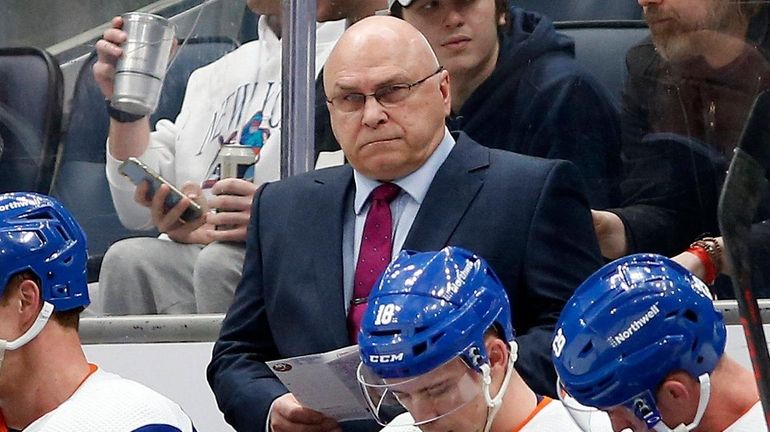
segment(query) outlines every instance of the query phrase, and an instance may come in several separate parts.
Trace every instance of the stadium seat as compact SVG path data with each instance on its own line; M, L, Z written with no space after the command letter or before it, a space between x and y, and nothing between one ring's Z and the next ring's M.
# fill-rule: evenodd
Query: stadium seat
M258 39L258 30L257 30L259 15L254 13L248 6L245 6L243 15L241 20L238 38L238 41L242 44Z
M28 47L0 48L0 140L3 144L0 154L0 192L19 191L30 191L48 194L54 170L61 124L62 112L63 83L62 74L58 64L52 56L44 50Z
M586 21L609 20L642 20L642 9L636 0L513 0L513 4L527 10L536 11L548 16L554 21Z
M584 22L563 22L555 23L556 30L571 37L575 40L576 59L604 85L611 94L615 103L620 106L622 92L627 73L625 58L626 54L631 47L649 36L649 30L643 21L604 21L596 22L586 21Z
M76 81L68 127L62 139L63 148L56 177L54 181L53 192L73 213L87 232L89 245L89 281L96 281L101 260L108 247L114 242L125 237L158 235L150 231L131 231L122 226L113 205L105 173L106 141L108 133L109 121L104 99L93 77L92 68L96 58L93 52L80 70ZM175 119L180 110L187 82L191 73L196 69L217 59L237 47L238 43L227 37L208 37L204 38L192 38L182 45L166 76L159 105L149 122L154 126L159 118Z

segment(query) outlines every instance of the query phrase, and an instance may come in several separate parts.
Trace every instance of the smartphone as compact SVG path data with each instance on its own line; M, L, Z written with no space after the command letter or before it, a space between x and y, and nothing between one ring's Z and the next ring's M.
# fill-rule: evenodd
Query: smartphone
M146 199L151 200L156 192L162 184L169 185L170 191L164 202L164 206L166 210L171 209L185 197L183 193L153 170L136 158L130 157L118 167L118 171L123 175L129 178L131 182L138 186L145 181L149 182L149 187ZM190 222L200 218L203 214L201 206L197 203L193 201L180 217L183 221Z

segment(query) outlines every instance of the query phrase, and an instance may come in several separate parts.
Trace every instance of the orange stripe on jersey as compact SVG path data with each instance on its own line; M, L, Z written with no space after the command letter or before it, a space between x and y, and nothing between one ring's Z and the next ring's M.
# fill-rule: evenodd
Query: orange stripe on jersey
M543 409L551 402L554 401L548 397L543 397L543 398L533 411L529 415L526 419L522 421L519 425L512 430L512 432L519 432Z
M94 373L98 370L98 366L94 364L88 363L89 368L89 372L88 373L78 385L76 389L77 389ZM3 432L1 428L0 432Z

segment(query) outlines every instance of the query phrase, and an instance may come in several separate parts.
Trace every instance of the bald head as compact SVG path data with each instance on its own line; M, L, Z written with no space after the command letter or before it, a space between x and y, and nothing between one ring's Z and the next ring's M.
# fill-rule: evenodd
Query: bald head
M359 21L344 32L326 62L324 76L326 89L331 88L330 81L338 70L354 67L380 66L388 64L399 64L407 69L414 70L421 66L426 69L436 69L439 63L436 56L427 40L421 32L405 21L397 18L386 16L372 16Z

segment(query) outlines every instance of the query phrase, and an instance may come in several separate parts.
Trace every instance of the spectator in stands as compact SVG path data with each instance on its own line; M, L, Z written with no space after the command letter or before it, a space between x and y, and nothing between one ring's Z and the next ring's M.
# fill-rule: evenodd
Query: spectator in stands
M157 393L137 383L106 372L87 362L78 337L79 314L89 303L86 274L87 255L85 234L67 210L55 199L32 193L7 193L0 196L0 430L101 432L106 430L135 431L164 431L193 432L194 428L190 419L179 406Z
M586 185L590 204L594 209L618 205L617 185L620 175L620 120L608 92L574 60L574 40L556 32L549 18L510 5L510 0L389 0L391 13L406 20L420 30L427 38L452 80L452 109L447 122L450 131L460 130L486 146L539 157L569 160L576 164Z
M504 288L490 267L482 258L456 247L447 247L438 252L402 252L389 266L372 290L358 341L361 359L357 376L373 414L380 424L390 424L383 431L402 432L437 431L532 432L553 431L580 432L562 403L533 392L514 369L519 347L514 334L509 302ZM611 431L605 415L602 430Z
M280 173L281 78L280 0L249 0L249 7L256 13L262 13L258 25L259 39L246 44L215 62L194 72L189 81L182 109L175 122L160 120L152 133L147 117L131 116L111 110L111 121L107 155L107 174L114 203L123 224L132 229L155 228L167 235L160 238L132 238L118 242L109 249L103 261L99 285L101 306L96 310L108 314L224 312L230 303L234 289L240 279L251 200L259 184L279 179ZM164 187L153 201L146 200L144 187L137 188L116 170L120 162L132 156L137 157L171 182L183 186L183 190L199 200L204 200L200 186L209 189L208 207L225 210L208 214L195 223L183 223L177 218L189 204L186 199L166 213L161 204L168 191ZM94 66L95 77L106 97L111 95L116 60L123 54L120 46L127 38L122 29L122 20L118 17L97 44L98 61ZM222 144L239 143L259 148L259 158L253 170L253 181L235 178L219 180L217 158ZM323 65L329 52L344 28L344 21L317 24L316 70ZM327 0L319 1L318 19L325 21L340 16Z
M648 431L749 432L766 432L767 428L754 375L724 353L726 341L726 328L721 314L714 306L707 287L684 268L668 258L651 254L637 254L609 263L580 286L561 314L553 343L553 357L563 391L564 402L569 408L573 401L605 411L609 414L614 430ZM573 411L578 422L589 412L583 407ZM595 430L586 425L584 431Z
M626 175L621 185L623 202L619 208L594 212L594 221L603 255L612 259L634 252L653 252L671 255L680 253L701 234L719 232L716 216L716 206L726 170L757 95L770 87L770 66L766 51L770 44L770 14L764 5L723 0L690 1L686 0L640 0L653 37L632 48L627 55L629 77L624 97L623 128L623 151ZM770 217L770 201L766 196L756 220L764 220ZM768 251L770 227L757 225L758 234L764 232L763 248ZM695 257L688 253L677 258L694 270ZM729 291L718 287L721 296L730 295ZM716 263L717 268L729 268L729 264Z
M369 290L389 261L401 250L436 250L450 244L470 248L489 258L514 304L515 327L523 344L518 371L536 391L554 394L555 375L547 353L556 316L573 289L602 263L577 169L569 162L539 159L483 147L464 134L453 137L443 123L451 108L450 81L424 36L408 23L391 17L369 17L350 27L335 46L325 66L324 83L333 129L350 165L316 171L261 186L254 199L243 275L217 341L207 375L227 421L241 431L266 423L281 430L302 430L298 423L312 423L320 430L333 430L337 425L322 414L302 407L265 365L266 360L331 350L353 343Z

